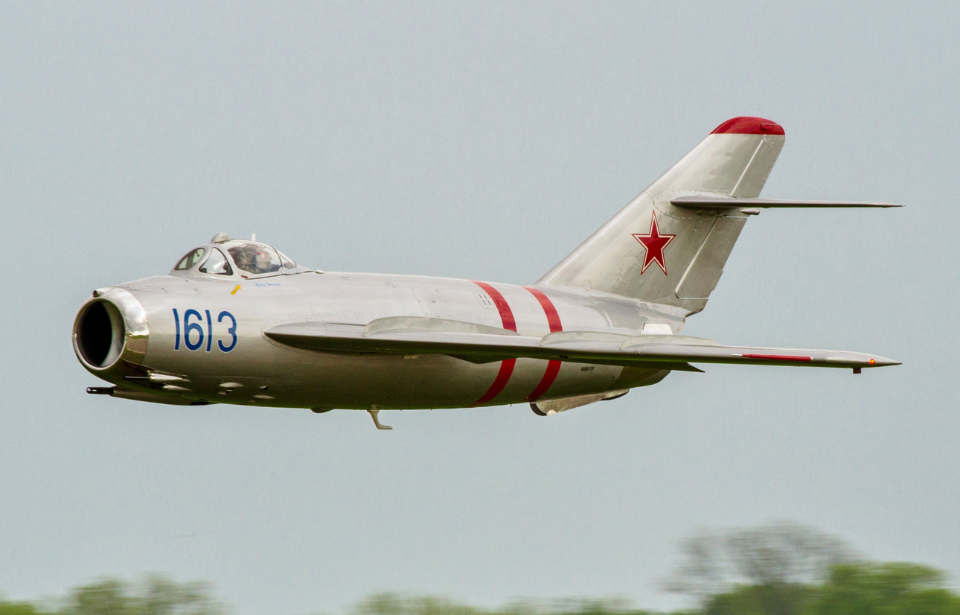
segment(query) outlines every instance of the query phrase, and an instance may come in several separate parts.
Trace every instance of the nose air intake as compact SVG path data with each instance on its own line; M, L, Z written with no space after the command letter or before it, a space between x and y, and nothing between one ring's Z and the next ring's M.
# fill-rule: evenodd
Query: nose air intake
M88 304L83 308L78 316L75 330L76 348L82 360L96 368L107 368L114 364L119 357L123 349L126 331L121 314L115 305L107 301L97 301Z
M120 360L139 365L145 355L149 334L145 310L139 301L128 291L118 288L111 288L103 291L95 291L94 297L81 307L74 324L73 333L75 353L86 368L95 373L103 372L117 365Z

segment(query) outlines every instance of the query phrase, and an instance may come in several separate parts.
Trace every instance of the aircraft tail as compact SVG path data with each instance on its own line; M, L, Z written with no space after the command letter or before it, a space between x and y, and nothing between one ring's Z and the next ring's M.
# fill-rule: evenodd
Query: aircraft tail
M759 211L750 206L750 200L758 197L783 146L785 137L781 126L771 121L753 117L738 117L725 122L538 281L541 285L590 289L678 307L692 313L702 310L721 276L724 265L749 215Z

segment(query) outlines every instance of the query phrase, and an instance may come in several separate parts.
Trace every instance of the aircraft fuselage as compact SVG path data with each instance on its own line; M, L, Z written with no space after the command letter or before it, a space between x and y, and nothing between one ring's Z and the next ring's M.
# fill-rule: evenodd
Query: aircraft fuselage
M248 279L167 275L144 279L99 291L98 302L129 292L130 311L141 305L148 330L143 352L105 369L83 362L91 372L121 387L192 401L303 408L418 409L507 404L616 391L658 382L669 373L665 370L518 358L479 364L445 355L403 355L315 352L279 344L262 333L279 324L315 321L360 326L384 317L429 317L484 325L539 337L558 330L590 330L637 335L650 322L675 332L683 325L682 316L654 309L649 304L609 295L442 278L325 272Z

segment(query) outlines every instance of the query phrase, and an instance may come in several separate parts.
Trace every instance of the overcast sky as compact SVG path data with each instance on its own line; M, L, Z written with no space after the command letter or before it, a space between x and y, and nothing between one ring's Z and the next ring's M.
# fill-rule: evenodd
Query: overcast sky
M242 614L331 612L377 590L427 591L492 606L515 596L625 595L650 608L683 604L657 588L678 558L676 542L701 527L740 527L786 518L836 533L870 558L927 562L960 578L960 407L957 321L960 170L960 6L955 3L630 3L328 3L7 3L0 5L0 205L4 253L0 351L0 590L20 599L55 594L100 575L163 571L179 579L208 579ZM763 197L885 200L907 205L899 211L766 211L749 222L704 313L691 318L684 332L742 344L837 348L873 352L905 363L854 377L849 371L708 366L704 375L681 373L615 401L541 419L524 406L386 414L393 432L377 432L366 413L232 407L177 408L85 395L84 387L102 384L79 365L69 344L73 315L94 288L167 272L184 252L221 231L265 240L307 266L328 270L427 274L531 284L722 121L737 115L761 115L784 125L787 142Z

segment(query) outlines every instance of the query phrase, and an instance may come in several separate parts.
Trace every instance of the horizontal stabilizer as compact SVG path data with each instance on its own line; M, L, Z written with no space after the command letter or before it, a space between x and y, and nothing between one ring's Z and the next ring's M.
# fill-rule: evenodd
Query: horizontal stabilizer
M814 201L809 200L744 198L738 198L710 195L712 196L684 196L673 198L670 202L675 206L690 209L699 209L718 210L736 208L885 208L902 207L902 205L882 202Z
M344 353L415 354L437 354L448 355L478 363L514 358L523 358L694 371L688 363L706 363L850 368L854 369L898 365L896 361L874 355L845 351L726 346L707 339L677 335L599 336L590 332L560 332L546 335L542 338L491 332L471 332L468 322L455 331L448 321L434 326L421 321L417 326L380 329L366 325L309 322L278 325L265 331L265 336L284 345L309 350Z

